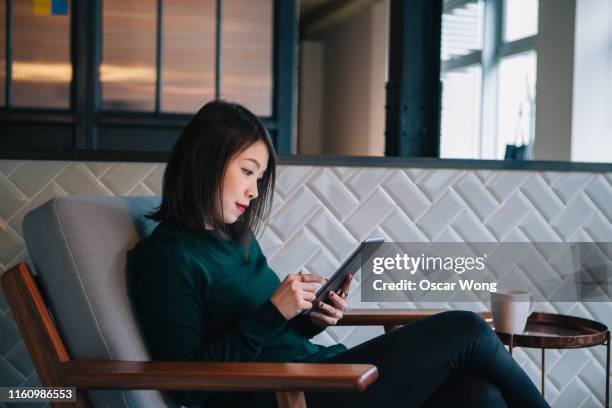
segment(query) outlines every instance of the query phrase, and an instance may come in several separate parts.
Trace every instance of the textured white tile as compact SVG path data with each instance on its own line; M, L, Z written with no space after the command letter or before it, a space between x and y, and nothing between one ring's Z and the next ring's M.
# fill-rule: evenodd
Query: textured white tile
M563 278L559 276L558 271L549 264L543 256L544 254L540 254L538 251L532 250L528 252L518 260L517 265L523 273L524 272L531 283L530 287L537 288L541 296L541 299L551 299L553 294L561 287Z
M291 234L299 227L305 223L306 221L321 205L320 203L310 190L303 188L300 191L291 197L290 201L286 202L283 208L276 213L270 224L279 232L282 239L286 239Z
M535 211L530 214L520 223L519 228L529 239L532 242L562 242L562 241L557 232L553 230L543 217Z
M592 241L598 241L603 242L610 241L612 236L612 225L600 214L594 214L583 226L584 231L588 234Z
M529 178L532 173L524 171L504 171L498 173L495 178L491 182L489 188L495 197L501 202L505 201L509 197Z
M355 169L350 167L331 167L330 169L335 173L339 179L343 181L346 180Z
M612 222L612 189L608 183L602 175L597 175L587 185L584 190L586 194L593 202L601 213L606 217L609 222Z
M418 185L423 191L428 198L432 201L436 201L440 197L447 191L452 184L456 182L459 178L465 174L466 171L449 169L440 169L438 170L429 172L426 176L419 180Z
M354 333L358 326L332 326L325 331L329 332L330 336L331 337L338 342L342 343L346 340L350 338Z
M497 208L499 204L492 195L483 185L481 180L473 174L468 173L458 182L454 188L457 193L481 220L486 220Z
M304 231L298 233L289 241L285 245L277 254L268 260L270 267L282 278L288 274L296 274L314 255L315 257L320 249L320 245L314 236Z
M496 173L496 171L492 170L476 170L472 172L472 173L478 177L478 178L483 184L488 185L489 182L495 177Z
M331 328L328 328L328 329L320 333L311 339L312 343L319 344L325 346L329 346L338 343L332 334Z
M263 253L267 257L269 257L277 251L281 247L283 243L280 237L273 232L270 228L266 227L263 231L261 236L258 240Z
M277 177L276 184L276 190L279 195L285 199L304 183L317 169L309 166L287 166L283 172Z
M20 236L13 231L9 226L4 223L0 223L0 262L6 267L12 266L10 263L20 252L23 249L24 243Z
M411 179L403 172L398 171L382 185L385 190L393 199L398 206L413 220L417 219L431 206L431 202Z
M356 172L347 180L347 184L351 190L354 192L359 199L363 199L373 192L374 189L378 188L380 184L393 170L382 168L365 168Z
M578 376L588 387L594 394L596 400L603 401L605 400L605 368L594 359L591 359L579 373ZM576 368L572 367L568 371L573 374Z
M520 193L516 193L501 205L494 215L486 222L486 226L488 227L498 240L502 240L513 228L520 224L523 219L531 212L532 208L527 200Z
M50 181L66 167L66 162L56 161L28 161L13 172L9 178L15 185L18 189L30 197L37 193L42 187Z
M344 225L356 235L360 240L364 239L369 232L394 208L394 205L390 199L384 194L378 191L369 197L353 212L349 218L345 220Z
M3 175L8 176L16 169L25 162L24 161L16 160L1 160L0 158L0 171Z
M556 183L560 178L566 175L567 175L567 173L551 171L547 171L543 172L538 173L546 180L548 184L552 185Z
M551 381L559 388L563 388L572 382L572 377L584 367L590 360L590 354L584 349L571 349L573 350L566 351L554 366L550 365L550 370L547 374Z
M59 185L64 190L69 194L74 195L111 195L110 191L95 177L83 163L74 163L69 166L55 179L55 183Z
M577 195L567 206L564 211L560 213L558 217L553 220L551 224L552 228L566 241L582 226L595 211L591 203L587 202L582 195Z
M308 225L313 232L321 241L334 255L337 259L342 260L348 256L355 248L357 244L356 240L344 226L327 211L321 210L309 220Z
M563 176L557 178L554 183L551 183L555 192L559 195L563 202L568 203L572 199L583 189L585 185L594 175L590 173L581 173L578 172L574 173L564 173Z
M417 181L422 177L424 177L427 172L427 170L422 168L410 168L405 170L405 172L412 180L416 182Z
M101 175L112 167L117 165L117 163L109 162L83 162L83 165L86 166L95 177L100 177Z
M441 233L439 233L433 241L434 242L438 242L442 243L447 242L463 242L463 241L460 235L450 226L446 227Z
M142 183L138 183L140 184L135 185L134 188L127 193L128 196L150 196L155 194L154 192L150 190L147 186Z
M273 216L278 209L282 207L285 202L286 201L277 194L279 193L274 192L273 194L273 198L270 215Z
M344 260L340 261L335 258L329 251L324 248L315 256L311 258L306 265L306 268L312 273L320 275L329 278L337 269Z
M446 195L440 198L422 217L417 223L417 226L428 236L429 240L433 240L439 234L457 217L464 211L464 206L462 201L454 192L449 191Z
M452 226L457 232L464 242L493 242L497 241L496 237L492 234L484 224L470 211L466 210L452 222Z
M136 184L141 181L151 173L155 166L148 163L122 163L115 166L105 173L100 179L115 195L124 195Z
M330 169L324 169L311 179L308 184L312 189L314 194L340 219L344 218L358 206L358 200L336 176Z
M594 395L590 395L579 407L580 408L602 408L603 406L602 402L600 401L596 401L593 396Z
M28 199L21 191L16 188L12 182L3 175L0 174L0 217L6 220L10 218L16 211L27 203Z
M573 312L576 316L584 317L589 319L593 319L598 321L605 322L609 319L610 309L610 302L582 302L580 305L581 307ZM605 364L605 358L603 358L605 353L601 353L601 357L603 357L599 360L602 365Z
M155 195L162 195L162 187L163 177L166 165L156 165L155 170L143 179L143 184L147 186L150 190L154 192Z
M347 348L351 348L363 343L373 338L384 334L384 330L382 326L368 327L358 326L351 334L351 336L344 340L343 343Z
M66 195L65 192L52 183L45 187L26 204L19 209L11 219L9 223L14 230L21 236L23 236L22 225L23 218L27 212L41 205L52 198Z
M389 216L384 219L380 225L395 242L425 242L429 241L428 237L403 213L398 209L394 209Z
M547 182L538 174L535 174L523 184L520 189L529 200L534 207L542 214L547 221L549 221L559 214L565 207L564 204L554 192Z

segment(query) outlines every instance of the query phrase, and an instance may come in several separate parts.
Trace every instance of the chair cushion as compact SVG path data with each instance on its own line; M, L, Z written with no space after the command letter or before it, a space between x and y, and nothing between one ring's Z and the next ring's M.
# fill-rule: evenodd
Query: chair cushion
M128 295L126 281L126 254L140 239L149 235L157 223L144 217L159 205L160 197L118 197L68 196L50 200L26 215L23 225L24 237L45 298L70 355L73 359L110 359L135 361L150 360L133 314ZM93 407L159 407L176 406L166 397L158 391L137 391L91 390L87 392Z

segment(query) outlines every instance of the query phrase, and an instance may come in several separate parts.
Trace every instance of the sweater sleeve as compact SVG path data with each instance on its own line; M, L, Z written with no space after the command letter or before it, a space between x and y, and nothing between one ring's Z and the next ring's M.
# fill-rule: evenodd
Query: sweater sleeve
M207 289L205 278L195 270L179 243L168 242L144 248L138 248L129 255L129 267L133 277L131 291L132 298L143 334L152 357L157 360L188 361L253 361L267 342L283 329L287 321L274 305L268 300L213 338L203 338L202 329L202 320L206 318L207 311L202 308L201 296ZM174 394L186 405L202 402L210 396L213 392L181 392Z
M312 339L311 338L325 330L325 327L320 327L316 325L311 322L309 316L297 316L289 321L290 325L291 325L301 334L308 339Z
M312 323L311 322L308 316L297 316L290 320L289 321L289 325L292 327L305 337L305 338L310 339L321 332L326 329L324 327L320 327ZM254 239L253 245L255 245L255 250L256 254L260 257L261 261L265 266L266 268L270 268L267 262L267 259L263 253L259 244L257 240Z

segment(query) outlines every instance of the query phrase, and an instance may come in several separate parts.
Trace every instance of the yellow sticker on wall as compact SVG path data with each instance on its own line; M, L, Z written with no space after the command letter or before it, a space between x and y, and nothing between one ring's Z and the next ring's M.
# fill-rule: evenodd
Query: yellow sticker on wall
M37 15L51 15L52 7L52 0L34 0L34 14Z

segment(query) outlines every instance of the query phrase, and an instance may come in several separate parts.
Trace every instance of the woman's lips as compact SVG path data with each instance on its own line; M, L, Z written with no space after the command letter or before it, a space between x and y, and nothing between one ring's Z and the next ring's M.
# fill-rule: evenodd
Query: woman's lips
M247 207L245 206L239 205L241 204L236 203L236 206L241 213L245 212Z

